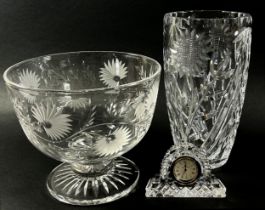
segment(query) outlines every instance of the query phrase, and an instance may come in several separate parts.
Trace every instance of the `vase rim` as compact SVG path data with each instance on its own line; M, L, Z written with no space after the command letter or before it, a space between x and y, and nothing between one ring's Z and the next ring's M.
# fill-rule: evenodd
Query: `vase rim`
M169 18L183 19L198 20L213 20L211 21L218 20L231 20L244 19L248 19L251 21L252 21L252 17L249 13L236 11L216 10L181 10L179 11L175 11L166 13L164 16L166 19L166 17ZM193 16L196 15L198 16Z

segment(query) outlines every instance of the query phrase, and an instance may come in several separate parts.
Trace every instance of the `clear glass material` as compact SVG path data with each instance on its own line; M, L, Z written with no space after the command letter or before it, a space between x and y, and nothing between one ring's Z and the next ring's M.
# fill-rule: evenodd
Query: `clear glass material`
M4 74L4 79L18 119L29 141L38 149L45 154L57 160L64 162L52 171L47 180L47 186L50 193L57 199L63 202L79 205L91 205L113 201L128 194L137 183L139 172L134 163L127 159L120 156L134 147L143 138L150 126L155 107L159 83L161 67L158 62L145 56L128 53L116 52L73 52L38 57L21 62L7 69Z
M208 158L210 162L211 168L216 168L225 164L233 146L244 100L250 58L251 36L251 15L244 13L220 11L185 11L181 12L175 12L166 14L164 18L164 59L165 81L168 111L173 139L175 144L182 142L188 142L206 150Z
M146 197L226 197L226 189L222 182L211 174L211 170L223 166L227 161L234 143L244 100L250 59L251 37L251 25L252 19L249 14L239 12L219 11L181 11L165 14L164 19L164 60L165 82L168 112L174 144L168 151L162 161L160 175L149 180L146 190ZM171 168L177 157L188 156L193 158L199 163L202 173L193 186L180 186L172 176Z

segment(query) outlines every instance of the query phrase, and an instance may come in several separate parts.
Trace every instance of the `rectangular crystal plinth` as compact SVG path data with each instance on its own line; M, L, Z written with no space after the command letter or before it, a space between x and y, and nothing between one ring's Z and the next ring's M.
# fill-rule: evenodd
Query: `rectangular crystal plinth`
M208 197L221 198L226 197L226 189L222 182L220 180L213 176L207 179L203 177L199 180L197 181L195 185L191 186L180 186L175 182L177 181L171 180L169 181L163 180L158 176L157 176L150 179L146 187L146 197L201 197Z

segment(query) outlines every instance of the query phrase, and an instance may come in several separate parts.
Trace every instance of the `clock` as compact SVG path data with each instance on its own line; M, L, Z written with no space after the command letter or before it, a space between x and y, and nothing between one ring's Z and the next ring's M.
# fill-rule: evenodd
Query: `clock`
M211 172L211 168L207 157L207 153L205 149L198 147L193 144L185 142L179 142L179 143L172 145L167 151L161 163L160 174L150 179L146 188L146 196L149 197L226 197L226 189L222 182L214 176Z
M177 158L174 163L172 168L172 172L175 179L178 184L184 186L189 186L194 184L199 177L201 172L199 163L193 158L188 156L182 156L178 158Z

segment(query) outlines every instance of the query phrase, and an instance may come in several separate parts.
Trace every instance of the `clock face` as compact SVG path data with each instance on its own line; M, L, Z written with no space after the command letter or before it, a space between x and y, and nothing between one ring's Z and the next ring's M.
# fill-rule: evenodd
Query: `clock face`
M190 157L186 156L184 156L175 160L175 162L173 168L173 174L177 182L182 185L190 185L194 183L197 179L199 176L200 170L198 162L194 159Z

